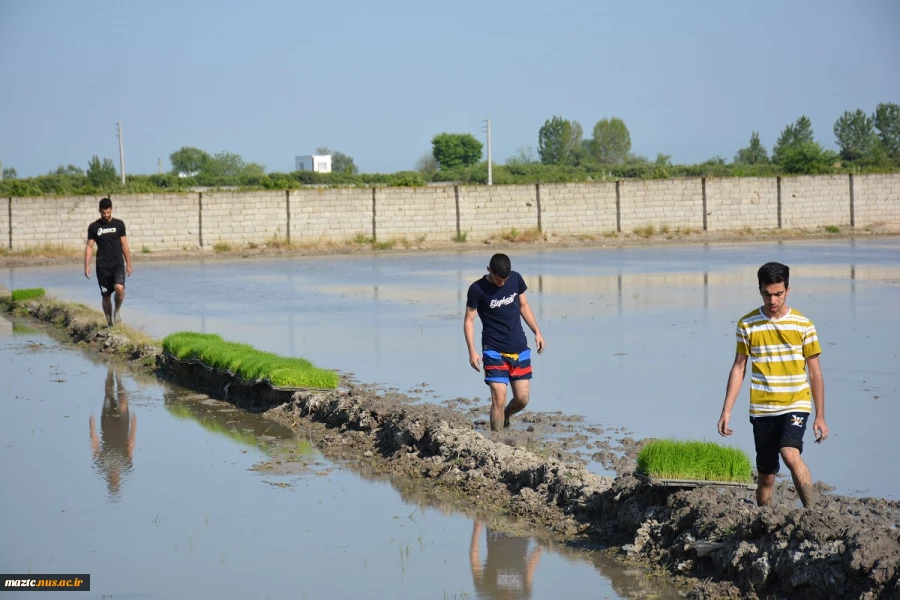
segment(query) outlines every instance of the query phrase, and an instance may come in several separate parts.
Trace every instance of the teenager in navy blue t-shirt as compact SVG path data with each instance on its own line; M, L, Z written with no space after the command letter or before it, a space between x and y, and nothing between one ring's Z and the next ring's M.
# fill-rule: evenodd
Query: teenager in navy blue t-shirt
M491 388L492 404L490 415L491 430L498 431L501 423L508 428L510 416L524 409L528 402L532 375L530 352L520 319L524 319L526 323L534 333L538 354L543 352L545 344L525 295L527 287L519 273L512 271L509 257L504 254L494 254L487 269L488 274L471 285L468 291L464 325L464 332L469 354L470 365L478 372L483 363L485 370L485 382ZM474 321L476 312L482 323L482 356L476 349L474 342ZM506 405L506 389L511 383L513 399Z

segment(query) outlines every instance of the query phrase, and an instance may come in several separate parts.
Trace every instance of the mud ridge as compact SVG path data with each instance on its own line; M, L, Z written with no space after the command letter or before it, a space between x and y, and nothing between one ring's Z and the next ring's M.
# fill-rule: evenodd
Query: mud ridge
M49 323L66 332L68 338L99 352L115 353L160 376L290 426L316 430L324 453L351 457L385 472L411 477L467 500L471 506L505 513L546 528L572 544L604 548L626 561L663 568L676 580L693 582L690 598L858 598L868 600L900 598L900 502L833 495L825 484L816 483L819 500L813 509L798 508L797 496L789 483L779 482L771 505L760 509L752 500L753 491L712 487L688 489L650 487L624 471L615 479L590 473L581 463L567 462L504 443L503 435L490 439L476 431L470 418L453 409L433 404L412 404L401 394L382 393L344 380L344 388L332 391L279 389L262 382L247 382L192 361L178 361L151 344L132 341L120 328L106 329L99 315L92 319L90 309L43 300L16 305L16 312Z

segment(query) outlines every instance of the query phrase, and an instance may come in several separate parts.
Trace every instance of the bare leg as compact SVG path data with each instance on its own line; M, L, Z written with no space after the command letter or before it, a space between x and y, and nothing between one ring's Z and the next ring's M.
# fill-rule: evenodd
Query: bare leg
M120 311L121 306L124 301L125 295L125 289L123 285L117 284L115 287L115 304L114 321L117 323L121 322Z
M504 418L504 407L506 402L507 386L505 383L489 382L489 386L491 391L492 401L492 405L490 411L490 423L492 431L499 431Z
M513 397L509 404L506 407L504 413L504 427L508 427L510 417L524 409L527 405L529 401L530 391L530 380L515 380L511 382Z
M758 486L756 492L756 497L757 505L761 507L768 506L774 492L775 478L776 478L774 474L760 474L758 478Z
M102 305L103 311L107 321L108 326L113 326L113 314L111 298L109 295L103 295L102 298Z
M792 447L782 447L781 452L782 458L790 470L795 488L796 489L804 507L811 507L815 502L815 490L812 484L811 475L807 467L801 457L800 451Z

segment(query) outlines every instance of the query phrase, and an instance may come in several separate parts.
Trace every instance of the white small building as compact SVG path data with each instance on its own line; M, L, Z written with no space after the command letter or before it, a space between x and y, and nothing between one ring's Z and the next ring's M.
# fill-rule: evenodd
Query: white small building
M311 171L321 173L332 173L332 155L307 155L305 156L295 156L295 171Z

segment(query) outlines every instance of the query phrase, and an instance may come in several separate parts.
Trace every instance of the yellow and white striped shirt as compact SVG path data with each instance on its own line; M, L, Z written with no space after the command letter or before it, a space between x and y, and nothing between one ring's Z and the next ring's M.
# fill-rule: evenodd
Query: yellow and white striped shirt
M737 327L737 353L750 356L752 363L750 405L750 417L775 416L791 412L811 412L811 394L806 368L806 360L821 353L815 327L810 319L790 308L785 316L777 320L770 319L759 308L741 318Z

